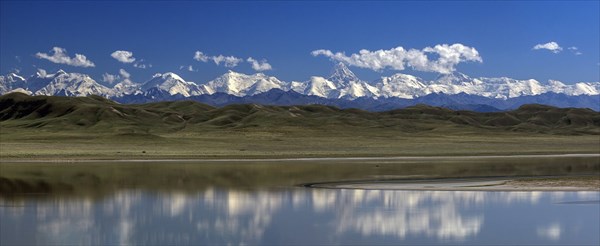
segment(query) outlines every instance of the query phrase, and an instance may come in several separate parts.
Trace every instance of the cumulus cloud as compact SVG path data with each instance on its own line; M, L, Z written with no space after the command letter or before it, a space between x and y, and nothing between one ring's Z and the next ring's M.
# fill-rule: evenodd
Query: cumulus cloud
M34 55L40 59L45 59L50 61L54 63L63 64L80 67L95 67L95 64L91 61L87 59L85 55L79 54L75 54L75 57L69 57L67 53L66 49L59 47L53 47L49 54L47 53L43 53L39 52Z
M215 63L216 65L220 65L222 62L225 67L236 67L238 64L239 63L243 61L243 59L232 56L226 56L220 55L218 56L213 56L212 59Z
M140 61L133 64L133 65L135 68L139 68L144 69L153 67L152 66L152 64L147 64L141 63L145 60L141 59Z
M194 57L195 60L203 62L207 62L211 60L217 65L221 65L221 63L226 67L233 68L231 67L236 67L239 63L243 61L243 59L238 57L230 56L219 55L217 56L208 56L202 52L200 51L196 51Z
M125 70L124 69L120 69L119 72L120 76L126 79L129 79L130 77L130 73L129 73Z
M371 69L377 71L388 68L395 70L404 70L408 66L417 71L434 72L445 74L451 73L455 70L455 66L462 62L482 62L482 59L476 49L462 44L442 44L431 47L427 47L421 50L415 49L411 49L407 50L401 46L387 50L383 50L371 51L364 49L348 56L343 52L333 52L329 50L320 49L310 52L314 56L324 56L336 61L342 62L352 66ZM430 59L428 55L437 57L437 59Z
M244 59L238 57L232 56L226 56L222 55L214 56L210 56L200 51L195 51L193 59L197 61L204 62L213 61L217 65L222 65L230 68L238 66ZM272 66L265 60L257 60L249 56L245 61L251 64L252 68L256 71L261 71L272 70ZM193 71L191 65L187 67L188 71ZM181 66L180 69L183 69L187 66Z
M197 69L194 69L192 65L184 66L186 65L182 65L178 68L181 70L186 70L192 72L197 71Z
M578 55L582 55L582 51L581 53L578 48L574 46L570 47L568 47L568 51L569 50L573 52L573 54Z
M120 77L119 75L115 75L107 73L104 73L102 76L102 81L108 83L108 84L112 84L120 79Z
M112 84L122 79L123 82L131 82L130 79L130 73L123 69L119 69L119 74L114 74L104 73L102 76L102 81L108 83L108 84Z
M120 62L125 63L132 63L133 67L138 68L144 69L153 67L152 66L152 64L149 64L145 63L144 59L137 59L134 57L132 52L128 51L121 50L117 50L111 54L111 58L112 57Z
M534 50L546 49L554 53L559 53L563 48L559 46L557 42L552 41L544 44L538 44L533 47Z
M251 57L248 57L246 61L250 63L251 63L252 67L255 71L261 71L272 70L272 66L265 60L259 61L256 60Z
M209 59L209 57L202 52L200 51L196 51L194 57L194 59L198 61L207 62Z
M119 50L117 50L111 54L111 58L112 57L118 61L124 63L132 63L137 59L133 57L133 53L129 51Z

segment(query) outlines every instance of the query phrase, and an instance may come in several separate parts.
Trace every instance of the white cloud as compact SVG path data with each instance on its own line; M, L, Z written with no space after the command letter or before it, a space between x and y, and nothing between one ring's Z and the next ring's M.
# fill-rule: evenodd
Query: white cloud
M354 53L349 56L342 52L333 53L332 51L323 49L310 52L315 57L320 55L328 57L333 60L343 62L349 65L379 71L387 68L395 70L404 70L407 66L418 71L434 72L446 74L455 71L455 66L460 63L469 61L478 62L483 62L478 52L475 48L469 47L458 43L453 45L443 44L437 45L433 47L427 47L421 50L413 49L407 50L400 46L387 50L370 51L365 49L360 50L358 54ZM427 55L430 54L439 57L431 61Z
M118 75L116 75L105 73L102 75L102 79L104 83L105 82L109 84L113 84L116 81L120 79L120 76Z
M243 59L232 56L226 56L221 55L217 56L213 56L212 59L215 63L216 65L220 65L220 63L223 63L225 67L230 67L228 68L236 67L238 64L239 63L243 61Z
M125 63L132 63L137 59L133 57L133 53L129 51L119 50L117 50L111 54L111 58L112 57L120 62Z
M130 73L123 69L121 69L120 68L118 76L117 74L113 75L114 74L104 73L102 76L102 80L107 83L112 84L122 79L123 82L131 82L130 77Z
M144 64L140 62L134 64L132 65L136 68L140 68L142 69L151 68L152 66L152 64Z
M216 55L218 56L209 56L204 53L200 51L195 51L193 59L197 61L204 62L213 61L217 65L223 64L223 66L231 68L239 65L239 63L244 61L244 59L238 57L232 56ZM271 70L272 66L265 60L259 61L251 57L250 57L245 60L251 64L252 68L257 71L262 71ZM187 71L194 71L191 65L187 67ZM180 69L186 68L186 66L181 66Z
M265 60L259 61L256 60L251 57L249 57L248 59L247 57L247 62L248 62L252 64L252 68L256 71L261 71L272 70L272 66Z
M209 58L209 57L204 54L204 53L200 51L196 51L194 57L194 59L198 61L207 62Z
M557 42L552 41L544 44L538 44L533 47L534 50L546 49L554 53L559 53L563 48L559 46Z
M203 62L207 62L211 59L216 65L220 65L222 62L225 67L233 68L231 67L236 67L240 62L245 61L241 58L240 58L232 56L225 56L221 55L215 56L208 56L202 52L200 51L196 51L194 57L195 60Z
M133 65L133 67L138 68L144 69L148 68L152 68L152 64L150 64L146 63L144 59L140 59L136 61Z
M131 78L130 73L129 73L125 70L124 69L120 69L119 72L121 78L123 78L123 80L121 82L125 84L133 84L133 83L130 78Z
M197 69L194 69L192 65L188 65L188 66L183 65L179 67L180 70L184 70L184 69L188 71L193 72L197 71Z
M144 59L137 59L133 57L133 53L129 51L119 50L117 50L111 54L112 57L120 62L125 63L133 63L133 67L138 68L144 69L153 67L152 66L152 64L149 64L145 63Z
M130 74L125 70L124 69L121 69L120 68L119 73L123 78L128 79L130 78Z
M46 59L54 63L72 65L70 66L87 67L95 67L95 64L91 61L87 59L85 55L79 54L75 54L75 57L72 58L68 56L66 49L59 47L53 47L51 51L50 50L51 55L46 53L42 53L38 52L35 56L40 59Z
M572 54L578 55L582 55L582 51L581 53L578 48L574 46L570 47L568 47L568 50L570 50L574 53Z

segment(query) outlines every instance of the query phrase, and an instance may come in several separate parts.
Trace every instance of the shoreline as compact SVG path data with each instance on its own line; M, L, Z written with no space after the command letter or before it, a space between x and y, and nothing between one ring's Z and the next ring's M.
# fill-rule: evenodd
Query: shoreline
M548 176L536 177L536 176L512 178L508 177L486 178L435 179L418 180L372 181L340 182L320 183L308 184L303 186L308 188L325 189L391 190L436 191L537 191L587 191L600 192L600 173L595 175L561 176Z
M286 158L232 158L228 157L220 158L185 158L155 159L151 158L145 159L77 159L65 157L65 158L40 159L36 158L30 159L26 158L8 159L0 159L0 164L5 163L83 163L106 162L114 163L123 162L137 163L140 162L149 162L158 163L163 162L167 163L172 162L273 162L296 161L300 162L323 161L363 161L394 160L401 161L422 160L459 159L491 159L514 158L554 158L591 157L600 157L600 153L566 153L564 154L526 154L504 155L464 155L416 156L387 156L371 157L367 156L357 157L308 157Z

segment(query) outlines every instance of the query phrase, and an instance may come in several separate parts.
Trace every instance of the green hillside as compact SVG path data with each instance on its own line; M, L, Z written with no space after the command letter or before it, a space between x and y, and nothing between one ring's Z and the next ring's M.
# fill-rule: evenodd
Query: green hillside
M320 105L290 106L234 105L217 108L191 101L164 102L135 105L122 105L97 96L83 97L28 96L17 92L0 96L1 158L69 157L93 158L149 157L214 157L237 156L251 157L268 156L426 155L506 153L550 153L577 152L596 153L600 151L600 113L588 109L568 108L557 108L541 105L525 105L514 111L494 113L481 113L466 111L457 111L423 105L385 112L370 112L354 109L342 109Z

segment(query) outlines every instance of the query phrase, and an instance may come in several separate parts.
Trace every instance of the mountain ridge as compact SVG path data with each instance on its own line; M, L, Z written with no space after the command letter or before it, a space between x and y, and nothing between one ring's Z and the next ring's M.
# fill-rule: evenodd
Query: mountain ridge
M346 108L353 107L369 110L384 110L424 103L436 106L445 105L457 109L478 108L489 110L495 108L499 110L511 109L527 103L539 103L562 107L587 107L600 111L600 82L582 82L570 85L554 80L543 83L533 79L525 80L518 80L505 77L495 78L473 78L458 72L442 75L430 82L412 75L398 73L370 82L361 80L343 63L337 63L328 78L315 76L304 82L294 81L288 82L260 73L249 75L230 71L208 82L198 83L187 81L173 72L155 74L151 79L143 83L134 83L127 77L110 88L98 83L86 74L70 73L60 70L53 74L39 72L27 78L13 73L0 77L0 95L15 91L38 95L55 95L76 96L99 95L123 103L139 103L166 100L180 100L187 98L216 105L258 101L265 104L279 104L281 100L269 101L269 96L261 95L274 90L271 94L282 94L276 90L289 92L286 97L289 104L302 104L307 101ZM468 102L459 102L466 97L472 97ZM218 93L228 94L234 97L226 97ZM489 107L478 107L474 105L485 105ZM369 105L359 105L360 101ZM209 99L218 100L211 103ZM559 97L566 101L560 102Z

